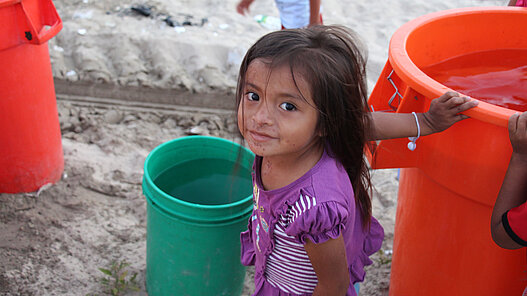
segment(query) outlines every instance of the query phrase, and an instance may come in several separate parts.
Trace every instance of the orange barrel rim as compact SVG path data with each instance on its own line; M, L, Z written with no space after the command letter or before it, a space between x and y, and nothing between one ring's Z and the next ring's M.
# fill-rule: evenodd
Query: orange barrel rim
M433 98L438 97L448 91L454 91L438 82L423 72L414 62L409 56L407 49L408 44L411 40L414 34L431 23L436 23L450 18L455 15L456 18L475 15L479 16L484 15L492 16L505 15L512 17L515 15L523 15L527 14L527 9L518 7L475 7L470 8L462 8L446 10L428 14L417 18L402 25L393 35L390 41L389 50L389 61L398 76L408 84L413 89L429 98ZM508 118L516 111L480 101L476 108L463 112L472 118L495 125L505 127L507 126ZM509 47L514 47L520 43L516 40L504 39L499 39L502 48ZM517 38L527 39L527 34L521 34L521 29Z

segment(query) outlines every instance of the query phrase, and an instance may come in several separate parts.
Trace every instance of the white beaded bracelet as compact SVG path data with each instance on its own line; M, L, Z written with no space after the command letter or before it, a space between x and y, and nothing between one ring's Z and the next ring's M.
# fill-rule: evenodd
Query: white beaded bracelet
M415 112L412 112L412 113L415 118L416 123L417 127L417 137L410 137L408 138L410 141L407 146L409 150L414 151L416 148L416 142L417 140L420 136L420 127L419 123L418 118Z

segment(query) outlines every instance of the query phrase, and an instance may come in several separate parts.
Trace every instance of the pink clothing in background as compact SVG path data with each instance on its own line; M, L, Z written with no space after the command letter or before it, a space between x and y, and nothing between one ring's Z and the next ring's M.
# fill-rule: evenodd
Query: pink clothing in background
M527 0L519 0L516 2L516 6L523 7L527 7Z

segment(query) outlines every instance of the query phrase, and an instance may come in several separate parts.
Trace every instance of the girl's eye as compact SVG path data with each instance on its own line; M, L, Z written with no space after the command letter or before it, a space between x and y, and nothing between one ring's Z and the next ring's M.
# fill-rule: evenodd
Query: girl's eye
M252 101L259 101L259 95L253 92L248 92L247 95L248 99Z
M285 102L285 103L280 104L280 108L281 108L287 111L292 111L297 109L296 106L290 103Z

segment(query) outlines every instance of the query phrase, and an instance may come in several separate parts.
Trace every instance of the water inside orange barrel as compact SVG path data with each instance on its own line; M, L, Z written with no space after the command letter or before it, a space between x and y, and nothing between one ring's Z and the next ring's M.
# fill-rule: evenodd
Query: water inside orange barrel
M501 49L497 50L475 52L455 57L422 69L426 74L435 80L444 85L467 96L496 105L520 112L527 111L527 49Z

